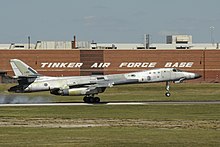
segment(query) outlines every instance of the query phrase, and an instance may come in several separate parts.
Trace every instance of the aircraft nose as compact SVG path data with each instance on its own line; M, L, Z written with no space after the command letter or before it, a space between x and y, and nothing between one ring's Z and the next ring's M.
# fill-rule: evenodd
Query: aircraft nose
M199 74L195 74L195 79L197 79L201 77L203 77Z

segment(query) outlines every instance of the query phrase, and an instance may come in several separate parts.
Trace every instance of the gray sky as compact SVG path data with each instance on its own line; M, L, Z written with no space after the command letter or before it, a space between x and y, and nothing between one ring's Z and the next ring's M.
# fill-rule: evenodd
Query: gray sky
M214 26L213 34L215 42L220 42L220 0L0 0L0 43L23 42L27 42L27 36L31 36L33 44L38 40L71 40L74 34L77 35L77 39L83 41L89 41L93 40L97 42L143 42L143 34L150 34L153 42L165 42L165 36L172 34L182 34L193 35L193 42L210 42L211 31L210 27Z

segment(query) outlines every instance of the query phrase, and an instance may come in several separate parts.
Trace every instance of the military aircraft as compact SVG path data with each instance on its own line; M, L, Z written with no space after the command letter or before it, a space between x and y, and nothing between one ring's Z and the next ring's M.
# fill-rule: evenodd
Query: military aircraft
M11 59L10 63L15 75L18 81L18 85L10 88L9 91L18 92L29 92L46 91L50 91L50 93L55 95L70 96L85 96L83 100L87 103L96 103L100 102L100 98L94 96L103 92L108 88L117 85L130 84L147 83L166 82L166 91L165 95L169 97L171 96L170 91L170 82L179 83L186 80L196 79L202 77L198 74L189 72L182 71L175 68L165 68L153 69L137 72L128 73L122 74L102 75L80 76L58 77L53 77L40 75L37 71L32 68L19 59Z

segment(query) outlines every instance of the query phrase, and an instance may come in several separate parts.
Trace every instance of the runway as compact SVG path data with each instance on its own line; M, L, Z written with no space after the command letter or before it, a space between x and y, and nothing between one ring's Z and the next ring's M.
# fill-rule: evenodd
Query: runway
M57 103L42 103L18 104L0 104L0 107L25 107L42 106L90 106L107 105L141 105L190 105L207 104L220 104L220 101L145 101L143 102L104 102L92 104L88 103L73 102L67 103L69 102Z

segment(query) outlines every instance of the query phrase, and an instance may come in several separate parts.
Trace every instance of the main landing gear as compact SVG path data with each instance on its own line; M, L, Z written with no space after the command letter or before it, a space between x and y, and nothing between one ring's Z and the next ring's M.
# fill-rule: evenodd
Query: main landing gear
M83 99L84 102L87 103L99 103L100 102L100 98L99 97L89 96L85 96Z
M170 97L171 96L170 89L170 82L168 80L166 83L166 91L165 95L166 97Z

